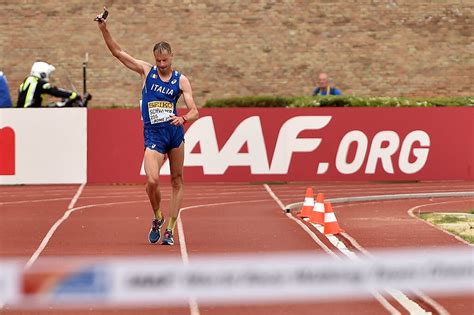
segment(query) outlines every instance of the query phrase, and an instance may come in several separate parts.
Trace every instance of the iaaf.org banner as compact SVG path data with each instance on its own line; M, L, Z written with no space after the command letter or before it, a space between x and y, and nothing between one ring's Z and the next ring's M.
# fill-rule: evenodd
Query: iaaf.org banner
M302 181L325 180L473 180L474 153L474 107L459 108L316 108L296 109L274 108L270 109L256 108L201 109L199 120L186 127L185 181ZM89 114L89 146L88 182L143 181L143 138L139 110L91 110ZM169 164L165 163L161 171L162 176L169 174Z
M82 183L86 182L87 154L87 110L83 108L31 108L23 109L11 108L9 109L0 109L0 184L29 184Z

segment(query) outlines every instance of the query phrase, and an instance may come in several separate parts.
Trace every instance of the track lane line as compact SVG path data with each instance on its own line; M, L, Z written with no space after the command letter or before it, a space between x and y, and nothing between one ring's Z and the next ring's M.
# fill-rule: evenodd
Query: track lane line
M74 207L84 188L79 187L78 191L71 201L69 207L71 208L64 212L64 215L53 224L38 248L25 265L24 269L27 269L31 267L39 257L48 244L55 232L63 222L67 220L72 213L79 210L88 209L103 206L112 206L120 204L146 203L150 201L144 199L140 200L114 202L95 204L91 204L78 207ZM189 263L189 254L188 256L185 240L184 231L180 217L178 217L178 234L180 238L181 255L184 263ZM261 200L240 201L213 203L191 206L182 208L180 212L184 210L203 207L216 206L232 204L250 203L267 202L269 199L259 199ZM191 313L191 315L199 315L199 308L196 300L191 298L189 302ZM181 240L184 240L183 245L181 245Z
M181 218L181 214L185 211L191 209L206 207L218 206L234 204L250 203L259 202L266 202L268 199L260 199L262 200L239 201L214 203L197 205L185 207L181 208L179 214L177 221L177 226L181 256L184 264L186 265L189 264L189 256L186 244L185 238L184 227ZM200 315L199 305L197 299L193 297L191 297L188 302L191 315Z
M95 207L101 205L97 204L99 205L90 205L82 207L68 209L72 210L68 215L69 217L69 214L76 210ZM140 200L138 201L133 201L114 203L107 203L102 205L108 205L126 203L133 203L146 202L146 200ZM181 239L185 240L184 235L184 230L182 227L182 223L180 219L177 220L179 220L178 227L178 235L179 233L179 224L181 224L181 228L183 232L182 237L180 234L179 236L181 241ZM197 208L198 207L207 206L205 205L201 205L197 206L193 206L181 209ZM213 204L209 204L209 206L226 204L230 204L228 203L217 203ZM75 203L76 202L80 195L79 190L76 194L77 196ZM73 201L72 199L70 205L68 208L74 206ZM242 203L242 201L239 201L235 202L230 202L231 204L234 203ZM183 256L183 263L186 258L189 261L189 257L187 256L186 257L185 259ZM186 254L187 255L186 245L184 243ZM280 208L282 204L280 200ZM249 201L252 202L257 202L255 201ZM284 209L284 206L281 208ZM263 200L261 201L265 201L267 200Z
M186 209L185 208L181 208L179 213L177 222L177 226L179 241L181 257L184 264L184 265L188 265L189 263L189 257L188 253L185 239L184 230L180 216L181 212ZM199 304L198 306L197 299L193 297L191 297L188 302L189 307L191 315L200 315Z
M433 299L425 294L418 290L414 290L412 291L428 304L434 308L438 313L440 315L449 315L449 312L441 305Z
M68 209L60 219L56 221L50 229L45 236L37 249L33 254L25 265L23 269L29 269L33 265L40 255L46 246L56 230L69 216L72 211L71 211L78 200L86 184L87 183L82 183L79 187L76 193L69 204Z
M373 292L374 298L392 315L400 315L401 313L386 300L381 294L377 292ZM328 238L331 243L339 250L350 259L354 260L358 259L357 255L348 249L344 245L344 250L339 247L338 243L344 243L341 241L339 239L336 245L335 240L331 238ZM289 206L285 206L277 196L273 192L267 184L263 184L265 188L280 207L285 213ZM317 236L314 232L313 232L305 225L299 220L295 219L291 214L287 212L286 215L293 220L299 223L299 225L304 227L305 231L311 235L312 234L312 238L318 239L317 243L322 242ZM417 310L416 312L409 314L428 314L420 307L421 311ZM410 311L408 307L403 304L397 298L397 300L406 310ZM326 247L331 253L339 258L333 251ZM320 229L314 224L312 225L320 231ZM335 236L332 237L336 238Z
M460 200L448 201L433 203L419 205L414 207L410 208L407 212L409 216L418 220L435 228L436 229L453 237L457 240L463 243L472 247L474 244L470 243L458 236L437 226L436 225L429 222L420 218L413 213L415 210L419 210L421 208L434 205L445 204L456 203L468 201L472 200L470 199L466 199L464 200Z
M325 252L331 256L336 259L341 259L340 257L331 250L318 238L316 234L311 231L306 225L299 220L295 219L291 214L292 213L286 213L287 217L295 222L313 239ZM285 207L284 205L267 184L263 184L264 188L280 207L283 211L285 211Z
M398 290L392 289L386 289L387 293L391 295L396 301L412 314L432 314L429 312L427 312L420 306L415 302L411 300L402 292ZM416 294L437 311L441 315L449 315L449 313L440 305L426 295L425 295L420 292L416 293ZM372 257L374 256L370 253L363 247L351 236L346 232L342 232L341 235L347 239L356 249L368 257ZM430 300L435 303L429 303Z
M113 206L119 204L144 203L148 202L148 200L140 200L117 202L106 203L86 205L78 207L74 207L75 202L76 203L82 192L83 188L79 187L78 191L69 205L71 208L66 211L62 217L55 222L48 232L38 248L26 264L24 269L30 268L39 257L60 225L75 211L80 210L102 206ZM186 246L184 230L180 216L178 218L177 225L178 229L178 233L180 240L180 249L183 263L188 264L189 262L189 257ZM267 202L269 199L261 199L259 200L225 202L204 204L186 207L181 209L180 213L185 210L196 208L214 206L218 206L232 204ZM198 303L196 299L190 297L189 304L191 315L200 315Z
M83 191L86 184L87 183L82 183L84 184L81 184L73 198L68 206L68 209L72 209L75 205Z
M434 203L430 203L416 206L409 209L407 213L412 217L422 221L427 224L433 227L454 237L460 241L468 245L473 246L461 238L430 223L416 216L413 212L423 207L431 206L441 204L459 203L469 201L472 199L463 199L461 200L454 200ZM432 307L439 315L449 315L449 312L441 305L429 296L418 290L414 291L414 293L419 296L422 300ZM355 239L345 232L342 232L341 235L347 239L354 247L365 255L369 257L374 257L367 250L358 243ZM397 290L388 291L399 303L403 305L398 299L405 301L407 297L401 292ZM411 307L412 306L411 302L406 304Z
M420 305L413 301L409 298L405 294L398 290L392 289L387 289L386 291L403 307L411 314L431 314L423 309ZM327 237L335 247L339 249L343 253L352 260L358 260L359 258L356 253L348 249L342 241L334 235L325 235L324 232L324 227L318 224L312 224L317 228L319 232ZM356 242L355 239L345 232L341 232L346 236L349 242L353 241ZM366 252L368 257L374 257L371 255L364 249L357 242L361 249L360 251L365 254ZM378 293L374 292L374 296L376 294L381 295L377 298L383 298L389 305L389 303L383 296Z
M417 290L413 292L426 303L432 307L439 315L449 315L449 313L443 306L438 303L433 299L420 291ZM439 204L443 204L456 203L468 201L471 199L464 199L462 200L448 201L444 202L432 203L421 205L416 206L412 208L407 211L409 215L428 224L433 226L437 229L447 233L455 237L461 241L465 242L462 238L459 237L441 229L426 221L419 218L413 214L413 211L422 207L427 206ZM404 303L409 307L410 307L410 312L417 312L411 309L413 305L411 300L405 295L400 291L396 290L387 290L400 304L404 305ZM354 247L365 255L369 257L374 257L367 250L358 243L355 239L345 232L342 232L341 235L347 239ZM468 245L473 245L466 242Z

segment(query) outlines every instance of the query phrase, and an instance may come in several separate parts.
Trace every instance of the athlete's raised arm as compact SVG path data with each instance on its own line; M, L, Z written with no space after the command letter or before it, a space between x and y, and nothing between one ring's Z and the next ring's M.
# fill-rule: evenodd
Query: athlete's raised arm
M145 77L149 71L151 69L152 65L142 60L135 59L123 50L119 45L112 37L110 33L107 28L107 20L108 12L104 19L101 15L97 16L96 21L98 22L98 26L103 36L105 42L112 55L117 58L120 62L128 68L138 73L143 77Z

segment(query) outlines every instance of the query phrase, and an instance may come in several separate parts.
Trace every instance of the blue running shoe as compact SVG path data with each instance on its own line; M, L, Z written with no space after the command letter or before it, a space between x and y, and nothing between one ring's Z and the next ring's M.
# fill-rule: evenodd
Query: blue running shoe
M163 225L165 221L163 217L161 220L155 219L152 222L152 226L149 233L149 242L153 244L153 243L157 243L159 240L161 235L160 230Z
M172 233L172 231L168 229L166 229L165 233L164 233L162 245L174 245L174 241Z

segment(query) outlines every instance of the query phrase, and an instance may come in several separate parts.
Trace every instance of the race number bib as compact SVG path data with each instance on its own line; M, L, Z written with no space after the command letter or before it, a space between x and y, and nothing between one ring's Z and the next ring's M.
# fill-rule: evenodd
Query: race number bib
M148 110L151 124L155 124L164 122L169 121L170 117L174 115L173 109L174 107L172 103L164 101L154 101L148 103Z

